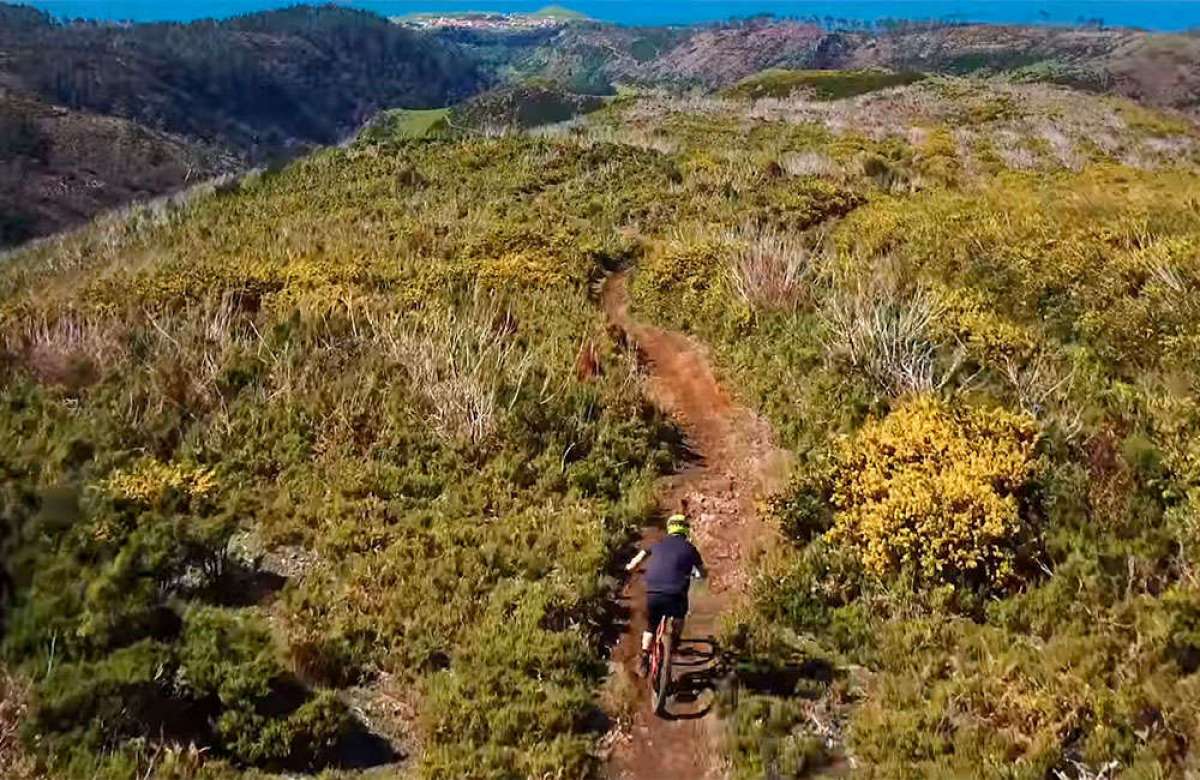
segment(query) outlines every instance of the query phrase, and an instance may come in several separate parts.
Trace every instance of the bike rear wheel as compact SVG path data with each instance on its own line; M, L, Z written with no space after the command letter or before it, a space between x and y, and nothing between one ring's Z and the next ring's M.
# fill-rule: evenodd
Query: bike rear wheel
M659 657L651 680L653 688L653 700L654 712L658 715L662 715L665 711L671 684L671 663L674 641L674 630L673 619L665 618L660 624L656 637L656 652Z

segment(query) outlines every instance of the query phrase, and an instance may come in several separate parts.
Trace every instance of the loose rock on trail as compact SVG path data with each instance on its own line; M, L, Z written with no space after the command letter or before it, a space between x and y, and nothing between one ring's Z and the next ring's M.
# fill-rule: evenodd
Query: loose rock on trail
M780 488L787 472L788 454L774 446L771 428L751 411L736 404L718 384L701 346L687 336L637 322L629 316L626 276L622 273L609 276L602 289L602 303L611 326L622 332L648 369L648 388L652 401L680 424L695 458L685 469L661 481L658 500L663 513L675 510L683 499L688 499L694 539L709 569L709 581L692 589L690 612L675 663L676 688L683 694L672 698L662 719L652 713L646 683L635 676L641 637L646 624L643 581L637 573L630 579L623 596L630 618L614 650L612 674L626 676L638 693L637 711L629 728L613 735L607 774L615 780L635 780L639 778L720 778L726 774L719 747L720 731L713 707L720 666L719 618L743 595L748 579L748 563L773 535L756 514L756 499ZM645 547L662 537L661 528L645 528L640 545Z

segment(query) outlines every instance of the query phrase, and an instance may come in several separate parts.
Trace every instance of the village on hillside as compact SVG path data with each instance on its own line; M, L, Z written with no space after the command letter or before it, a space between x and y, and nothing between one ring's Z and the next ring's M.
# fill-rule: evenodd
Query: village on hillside
M534 13L504 13L470 12L454 14L413 14L391 19L396 23L416 29L433 30L450 30L454 29L484 31L543 30L560 28L570 23L588 19L583 14L556 6L550 6Z

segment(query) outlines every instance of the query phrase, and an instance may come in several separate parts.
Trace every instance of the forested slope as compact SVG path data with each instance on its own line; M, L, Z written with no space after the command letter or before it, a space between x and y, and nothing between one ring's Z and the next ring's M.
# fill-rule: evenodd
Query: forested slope
M11 89L28 92L54 104L116 116L256 154L276 150L288 144L324 144L336 142L383 107L427 108L449 104L477 91L481 77L474 64L450 46L391 23L377 15L332 7L300 7L213 22L120 25L52 22L48 17L10 21L20 11L6 10L7 21L0 19L0 44L6 52L2 75Z
M171 191L226 171L288 158L313 147L341 141L382 108L440 108L477 92L487 81L476 62L452 45L392 24L380 16L331 7L300 7L217 22L121 25L79 22L62 24L32 9L0 4L0 76L3 146L0 150L0 246L76 225L104 210Z

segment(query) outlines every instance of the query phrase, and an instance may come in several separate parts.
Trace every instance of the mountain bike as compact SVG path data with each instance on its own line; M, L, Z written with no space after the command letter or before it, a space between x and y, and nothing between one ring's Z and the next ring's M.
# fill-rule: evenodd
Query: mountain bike
M671 617L664 617L659 622L651 649L650 668L647 677L651 690L654 713L660 715L664 714L672 682L671 676L672 658L675 647L678 624L678 619Z

